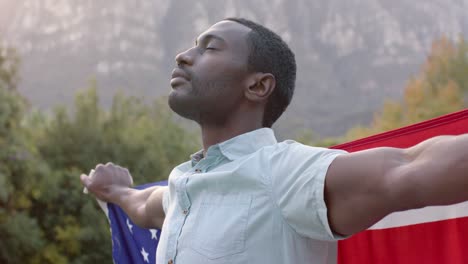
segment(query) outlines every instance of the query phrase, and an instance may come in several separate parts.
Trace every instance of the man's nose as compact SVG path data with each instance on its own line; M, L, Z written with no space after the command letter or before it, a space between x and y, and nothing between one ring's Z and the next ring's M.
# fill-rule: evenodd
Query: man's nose
M177 65L184 65L182 64L189 65L193 65L194 56L192 50L194 49L189 49L185 51L178 54L175 58Z

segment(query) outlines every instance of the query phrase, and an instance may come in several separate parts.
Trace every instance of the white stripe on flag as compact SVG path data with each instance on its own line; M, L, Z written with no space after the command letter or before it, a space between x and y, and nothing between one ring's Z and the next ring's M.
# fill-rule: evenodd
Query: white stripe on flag
M464 217L468 217L468 202L464 202L458 204L446 206L433 206L405 211L393 213L384 218L368 229L370 230L383 229L425 223L458 218Z

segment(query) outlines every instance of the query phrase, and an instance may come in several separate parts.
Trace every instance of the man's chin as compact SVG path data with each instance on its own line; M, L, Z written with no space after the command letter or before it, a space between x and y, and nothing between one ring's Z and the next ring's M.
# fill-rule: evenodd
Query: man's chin
M180 94L176 91L173 90L169 95L168 100L168 104L172 111L182 117L190 120L197 121L196 118L197 114L195 113L196 109L195 107L191 107L190 104L189 100L187 100L186 96Z

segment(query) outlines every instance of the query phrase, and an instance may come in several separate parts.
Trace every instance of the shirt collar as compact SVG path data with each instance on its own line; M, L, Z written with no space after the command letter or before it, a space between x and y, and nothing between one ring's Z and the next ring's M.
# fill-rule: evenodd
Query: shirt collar
M222 155L230 160L234 160L241 157L255 152L263 147L275 144L278 142L274 134L274 131L270 128L262 128L242 134L220 143L209 147L207 151L207 157L212 156L217 156ZM203 149L190 156L193 164L195 164L203 158Z

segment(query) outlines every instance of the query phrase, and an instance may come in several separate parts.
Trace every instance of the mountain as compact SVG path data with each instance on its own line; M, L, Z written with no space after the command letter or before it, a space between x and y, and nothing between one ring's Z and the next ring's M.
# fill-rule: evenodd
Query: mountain
M304 0L200 1L141 0L59 1L33 0L0 0L0 36L17 47L23 60L20 90L35 106L46 110L57 104L70 104L76 91L87 86L89 79L96 79L104 107L110 105L112 96L117 90L123 90L126 94L154 98L166 95L169 90L169 77L174 64L174 55L193 45L195 37L212 24L227 16L242 16L264 24L280 34L290 45L295 52L298 65L298 73L296 93L292 105L275 127L283 137L292 137L297 129L310 129L322 136L335 136L343 133L352 126L369 122L374 111L379 108L385 98L399 98L406 82L410 76L415 74L427 54L433 40L444 35L456 40L461 35L468 36L468 0L436 0L418 1L396 0L339 0L317 1Z

